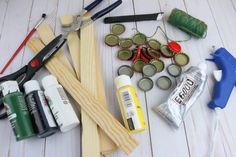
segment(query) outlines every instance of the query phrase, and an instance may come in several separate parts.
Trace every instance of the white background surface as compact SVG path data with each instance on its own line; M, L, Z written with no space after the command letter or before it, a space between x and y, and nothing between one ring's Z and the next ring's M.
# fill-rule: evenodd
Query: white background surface
M136 91L141 102L146 121L148 122L148 130L133 136L140 142L140 146L129 156L134 157L206 157L209 144L213 118L214 113L208 109L207 104L210 100L213 91L214 81L212 77L212 70L217 68L213 63L208 63L208 71L209 77L206 88L203 93L187 116L183 125L177 130L170 127L162 118L158 116L152 111L152 107L159 104L164 101L171 90L165 91L160 90L156 86L149 92L145 93L138 90ZM221 46L226 47L235 57L236 53L236 46L235 42L236 38L236 0L139 0L123 0L123 4L117 9L109 14L112 15L119 15L134 14L133 3L137 14L150 13L165 11L165 18L161 21L139 22L137 23L139 31L151 36L158 25L164 28L169 36L174 39L182 39L187 38L186 34L169 25L166 20L171 10L176 7L188 12L190 14L206 22L208 26L208 33L206 38L198 40L194 39L181 44L184 52L190 56L191 62L185 69L191 65L195 65L199 62L209 57L210 50L212 45ZM56 34L60 34L61 30L58 18L62 15L79 13L83 5L89 4L90 0L72 0L0 0L0 67L2 67L10 57L23 39L39 18L43 12L51 15L47 22L53 27ZM80 156L80 127L77 128L65 134L59 133L45 139L38 139L34 138L20 142L16 142L7 119L0 122L0 157L76 157ZM130 62L121 62L116 57L117 48L111 48L105 45L103 41L105 35L110 32L110 25L104 25L101 19L96 22L97 46L99 47L107 98L110 110L118 120L122 122L119 107L115 95L115 87L113 81L116 76L116 71L119 66L125 64L130 64ZM221 124L219 128L220 135L216 142L215 157L236 157L236 98L236 91L234 88L227 106L220 114ZM29 49L25 48L18 56L5 74L8 74L17 70L27 63L33 56ZM135 32L131 29L135 27L134 22L125 24L127 30L121 37L131 37ZM112 2L112 0L104 0L104 2L95 9L95 12L103 8ZM123 152L118 151L108 156L111 157L122 157L126 156ZM41 70L34 78L40 80L47 72L45 70ZM135 85L142 76L139 74L135 74L132 80ZM154 37L164 43L165 41L160 33ZM167 74L163 72L152 77L154 82L159 76ZM171 60L165 60L166 65L170 64Z

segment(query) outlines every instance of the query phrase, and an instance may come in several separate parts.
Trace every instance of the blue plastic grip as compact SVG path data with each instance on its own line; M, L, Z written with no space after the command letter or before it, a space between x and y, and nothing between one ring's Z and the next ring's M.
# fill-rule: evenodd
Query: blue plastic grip
M115 2L106 8L100 11L92 16L91 19L94 21L103 16L110 12L117 7L122 3L122 0L119 0Z
M218 68L218 69L222 70L222 77L220 81L221 82L217 82L214 88L214 94L213 99L209 102L208 107L212 109L214 109L218 107L222 109L226 106L231 93L233 89L236 84L236 59L224 48L219 48L215 53L211 54L213 57L212 61L215 62Z
M103 1L104 0L96 0L84 8L85 10L90 11Z

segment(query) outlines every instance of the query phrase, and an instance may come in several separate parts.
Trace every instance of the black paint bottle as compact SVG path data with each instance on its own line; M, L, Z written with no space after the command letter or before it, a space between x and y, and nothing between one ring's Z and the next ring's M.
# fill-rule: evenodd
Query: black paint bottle
M34 127L36 133L39 138L44 138L53 134L58 130L50 109L45 98L43 91L41 91L38 81L34 80L30 80L24 84L24 86L26 97L25 96L27 104L31 117Z

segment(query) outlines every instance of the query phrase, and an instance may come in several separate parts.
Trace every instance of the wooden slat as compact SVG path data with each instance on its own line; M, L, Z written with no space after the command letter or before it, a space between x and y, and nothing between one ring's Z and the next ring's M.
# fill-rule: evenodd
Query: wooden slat
M56 57L55 57L49 61L46 65L47 69L54 75L56 76L58 80L73 98L81 105L80 107L87 112L90 116L106 133L114 142L120 148L126 153L129 154L136 148L138 144L136 140L131 137L127 131L105 108L99 100L95 99L89 91L81 85L81 83L65 68L64 67ZM43 44L37 46L33 46L34 47L33 52L37 47L41 47L36 53L40 51L43 47ZM31 45L35 45L38 43L33 43L32 39L28 46L32 47Z
M95 44L94 45L94 40L91 40L91 37L94 32L93 31L93 25L89 25L80 30L80 36L80 66L80 78L81 84L85 87L95 96L97 88L96 83L96 73L94 48ZM82 109L81 112L81 118L83 131L82 134L82 157L98 157L100 154L99 142L99 138L98 129L96 123L88 116L86 112ZM91 146L92 144L93 146L93 151L90 150Z
M95 97L103 102L103 103L108 110L108 105L106 100L106 96L104 82L102 75L102 71L101 66L99 52L97 47L96 42L94 42L95 46L95 54L96 72L96 80L97 90L96 95ZM100 142L100 150L102 154L106 155L110 154L116 150L117 148L117 147L113 141L99 128ZM92 35L92 37L95 41L95 35Z
M78 36L77 32L73 32L69 33L69 34L67 38L67 43L69 50L72 60L73 64L73 68L75 72L78 79L79 81L80 79L80 40Z
M80 69L83 69L83 75L87 75L86 69L88 65L90 68L94 68L96 72L95 76L90 76L89 80L93 80L92 82L96 81L96 84L95 97L100 100L104 103L106 108L108 107L106 100L106 96L105 91L104 84L102 76L102 72L101 68L99 52L96 43L96 39L94 31L92 33L90 32L93 26L91 26L90 29L82 29L80 34L81 34L82 39L85 44L89 43L93 40L94 40L93 44L91 43L93 46L86 50L85 49L86 53L92 53L92 54L89 60L91 61L95 60L95 66L89 62L86 62L86 64L80 64L80 60L84 60L82 59L88 55L83 53L81 57L80 58L79 41L78 34L75 32L70 33L68 37L68 42L69 51L71 55L75 70L78 78L80 78ZM116 145L112 141L103 131L98 128L98 132L100 137L99 142L100 140L100 152L105 155L107 155L113 152L117 149ZM62 26L66 26L71 25L72 21L69 19L73 19L73 16L66 15L61 17L61 24ZM90 137L88 131L86 134L82 133L86 137L81 140L88 141L90 140L85 138ZM82 127L85 124L89 124L87 123L82 123ZM87 37L84 41L83 36ZM93 130L92 128L90 129L87 127L88 130ZM89 146L89 142L85 142L88 144ZM82 130L86 132L84 129ZM85 151L87 150L86 148Z
M104 88L102 79L101 76L101 72L99 60L98 52L97 50L95 37L93 25L92 24L81 30L80 34L81 40L81 52L80 56L81 62L81 82L83 85L83 81L93 88L94 88L94 94L98 99L103 101L105 105L106 109L107 108L107 104L106 104L104 99L106 99L104 91L105 90L101 91L103 85L103 89ZM115 146L113 142L105 135L103 131L98 132L96 131L98 130L94 130L97 134L95 135L100 135L100 145L99 150L101 149L102 154L107 154L115 150ZM89 140L85 138L91 138L89 134L91 132L87 131L86 131L82 134L86 133L85 136L84 141L89 141ZM83 120L82 122L83 126L84 124L88 125L87 128L88 130L92 130L94 129L88 127L89 125L93 125L95 124L83 123ZM94 139L90 141L94 144ZM82 121L83 119L83 111L82 113ZM87 118L85 114L85 118L87 121ZM89 142L87 142L89 148Z

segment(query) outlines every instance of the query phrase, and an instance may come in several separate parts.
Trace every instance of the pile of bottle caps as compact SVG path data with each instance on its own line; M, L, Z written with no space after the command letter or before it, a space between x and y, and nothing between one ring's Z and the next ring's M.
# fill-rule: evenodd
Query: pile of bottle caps
M118 68L118 75L124 74L133 77L134 71L139 73L143 73L145 77L143 77L138 83L139 88L144 91L150 91L153 87L153 81L149 78L156 74L163 71L165 67L164 63L161 59L161 57L169 58L174 60L174 63L167 66L167 71L170 76L177 77L181 74L182 70L181 67L187 65L189 62L189 58L187 54L183 53L181 47L177 42L173 41L168 42L167 45L163 45L157 40L153 38L148 38L145 34L137 32L132 38L120 38L119 35L125 32L125 26L122 24L114 24L111 29L111 33L105 36L105 41L106 45L113 47L114 46L119 46L121 49L117 53L117 57L121 60L132 61L132 66L124 65ZM161 76L156 82L158 87L162 89L169 89L172 84L170 79L166 76Z

